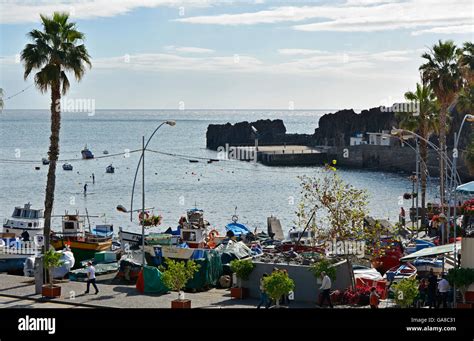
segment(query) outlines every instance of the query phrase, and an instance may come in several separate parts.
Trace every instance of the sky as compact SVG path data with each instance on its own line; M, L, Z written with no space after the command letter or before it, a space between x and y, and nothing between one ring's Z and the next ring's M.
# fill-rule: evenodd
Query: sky
M93 100L97 109L351 109L363 109L401 101L405 92L414 89L419 77L418 67L424 62L420 55L439 40L453 39L459 46L466 41L473 41L474 4L473 0L391 0L275 1L146 0L18 1L0 0L0 87L4 90L5 109L49 109L50 94L41 94L33 85L33 77L23 80L23 67L19 58L20 52L29 41L26 34L33 29L41 29L39 14L51 15L55 11L66 11L86 37L85 43L92 58L92 67L80 82L72 81L67 100ZM26 88L24 92L12 98L7 98Z

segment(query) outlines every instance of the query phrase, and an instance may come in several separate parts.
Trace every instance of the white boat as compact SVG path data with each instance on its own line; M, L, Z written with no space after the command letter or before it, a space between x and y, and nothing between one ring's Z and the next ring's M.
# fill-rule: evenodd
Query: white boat
M11 272L15 273L23 271L25 260L30 257L33 257L41 253L42 240L43 236L41 235L36 235L33 240L24 242L18 237L11 233L0 233L0 272Z
M9 218L5 219L3 226L3 233L13 233L17 237L22 237L25 241L32 240L35 235L42 235L44 226L43 211L42 209L32 209L30 203L26 203L23 207L16 206L14 210L12 216Z
M122 249L135 250L142 246L142 234L140 233L136 233L125 231L120 227L119 228L119 233L120 242ZM148 235L149 234L145 234L145 239Z

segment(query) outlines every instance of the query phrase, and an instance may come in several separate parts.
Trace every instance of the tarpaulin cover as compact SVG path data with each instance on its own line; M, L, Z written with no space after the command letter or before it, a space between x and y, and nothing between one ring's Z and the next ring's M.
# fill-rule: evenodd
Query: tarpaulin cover
M186 289L192 289L201 290L211 286L216 286L219 279L223 272L220 254L214 250L205 251L202 258L193 260L200 266L199 270L195 274L193 278L186 283Z
M162 280L162 273L157 269L159 268L149 266L145 266L143 273L143 280L144 284L143 291L145 293L153 293L162 294L166 293L170 291L165 285ZM138 286L138 280L137 283L137 289L139 289Z

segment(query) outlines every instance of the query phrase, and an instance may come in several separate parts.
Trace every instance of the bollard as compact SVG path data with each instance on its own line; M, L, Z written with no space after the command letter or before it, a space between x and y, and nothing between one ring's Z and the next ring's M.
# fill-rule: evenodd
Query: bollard
M40 294L42 293L42 289L44 278L43 258L42 256L38 256L36 257L35 258L34 268L35 288L35 294Z

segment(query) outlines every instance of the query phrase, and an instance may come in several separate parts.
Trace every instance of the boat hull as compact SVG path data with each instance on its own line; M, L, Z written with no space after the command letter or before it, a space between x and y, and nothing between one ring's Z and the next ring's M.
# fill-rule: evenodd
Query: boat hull
M101 242L86 242L71 240L65 240L61 239L61 240L52 241L51 244L56 250L62 250L68 245L72 252L75 260L75 264L74 268L80 266L80 262L86 260L93 258L96 252L107 251L111 249L112 244L112 240Z

